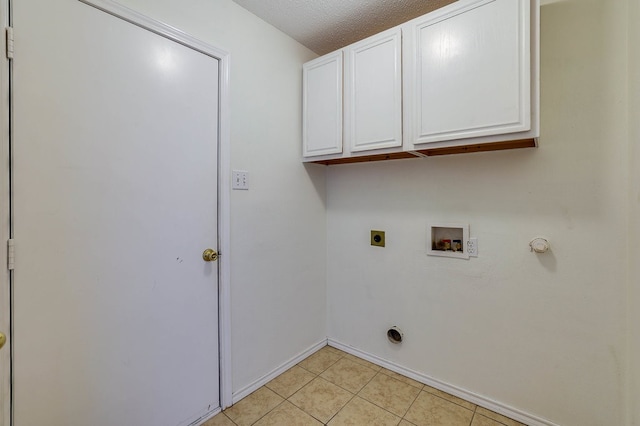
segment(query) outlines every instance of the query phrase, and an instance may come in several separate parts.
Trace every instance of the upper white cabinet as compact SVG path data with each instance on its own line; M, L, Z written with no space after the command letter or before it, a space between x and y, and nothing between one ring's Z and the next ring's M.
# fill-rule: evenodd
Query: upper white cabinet
M303 157L341 153L343 148L343 102L342 98L343 84L343 73L342 50L324 56L303 65Z
M344 83L345 109L344 134L351 153L386 148L401 147L403 143L402 136L402 81L401 62L402 58L401 47L402 40L400 28L395 28L345 48L345 78Z
M537 146L539 131L539 16L540 0L458 0L416 19L317 59L304 65L303 148L304 161L332 164L518 148Z
M531 129L530 9L529 0L469 0L458 2L412 21L404 25L404 73L406 81L405 100L407 127L413 145L527 131Z

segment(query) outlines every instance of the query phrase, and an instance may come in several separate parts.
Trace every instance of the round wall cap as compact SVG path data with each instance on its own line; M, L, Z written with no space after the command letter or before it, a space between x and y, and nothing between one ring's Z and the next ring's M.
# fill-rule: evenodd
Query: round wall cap
M549 241L545 238L541 237L537 237L533 239L532 239L529 245L532 252L540 253L544 253L548 251L550 249L550 245Z

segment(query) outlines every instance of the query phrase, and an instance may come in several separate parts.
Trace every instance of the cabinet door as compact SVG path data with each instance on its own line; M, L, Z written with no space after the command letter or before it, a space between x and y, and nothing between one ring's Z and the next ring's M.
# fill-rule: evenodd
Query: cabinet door
M402 86L401 63L401 28L395 28L345 48L345 137L351 152L402 146Z
M416 144L526 131L531 128L530 62L530 0L461 0L452 5L408 23L405 27L405 67L407 82L406 94L407 106L412 113L407 125L412 133L411 140Z
M343 70L342 61L342 52L338 51L324 56L303 65L303 157L341 153L343 144L342 139L343 126L342 95Z

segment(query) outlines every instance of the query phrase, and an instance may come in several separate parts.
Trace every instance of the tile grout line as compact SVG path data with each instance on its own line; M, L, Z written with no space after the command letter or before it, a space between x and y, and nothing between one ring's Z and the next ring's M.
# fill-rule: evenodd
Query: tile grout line
M370 403L397 417L400 417L400 421L401 421L405 418L404 417L415 400L415 397L414 399L405 412L401 417L385 408L380 406L374 402L368 400L368 399L361 397L361 398ZM382 374L392 379L397 380L401 383L404 383L393 377L382 372L382 370L381 370L370 380L368 384L379 374ZM420 394L421 390L419 389L418 395ZM410 387L412 385L406 384ZM364 386L361 390L361 392L364 388Z
M346 391L351 394L352 394L352 397L325 423L315 417L314 418L322 423L326 426L330 423L332 419L336 417L347 405L357 397L358 397L359 392L369 383L373 380L374 376L375 378L379 372L380 371L377 372L366 365L357 362L352 360L345 356L346 354L345 352L335 349L340 352L338 354L337 352L330 350L329 352L339 356L339 358L319 374L312 372L311 373L316 375L316 376L312 381L316 379L317 378L319 378L326 381L326 382L338 387ZM353 392L339 385L328 380L321 376L321 374L322 374L328 370L342 359L353 362L358 365L372 370L375 373L369 381L364 385L362 387L358 392ZM307 413L308 415L312 415L310 414L303 410L303 412ZM359 397L362 399L366 401L368 401L366 399ZM300 367L303 368L304 370L304 367Z
M353 393L353 397L335 414L332 418L336 416L352 401L357 397L376 406L378 406L377 405L360 396L359 394L379 373L372 369L371 370L375 373L367 382L367 383L362 386L357 392ZM370 369L368 366L361 364L357 364L359 365ZM381 407L378 408L380 408L390 413L389 411ZM336 386L338 386L343 389L345 389L344 388L336 384ZM348 360L350 361L348 358L344 357L343 358Z
M333 347L327 346L332 349L324 349L324 354L329 354L336 357L335 361L331 362L319 374L301 365L307 358L295 365L312 376L309 381L293 392L289 397L285 397L269 387L268 383L263 386L283 400L252 423L251 426L256 424L287 402L323 425L327 425L358 397L363 401L371 404L389 414L399 418L399 423L404 421L411 425L416 426L413 422L408 421L406 417L420 396L424 392L445 402L472 412L472 416L468 426L472 426L475 420L483 417L495 422L498 426L508 426L503 422L484 415L478 412L479 406L461 398L460 400L473 405L473 410L455 401L450 400L430 391L431 387L413 379L415 384L419 384L421 388L394 376L397 374L402 377L407 377L400 374L389 371L382 367ZM343 406L325 422L306 411L291 401L293 397L318 378L352 395ZM401 416L369 400L361 395L364 389L381 374L402 384L419 390L417 394ZM345 360L370 370L375 374L355 392L322 376L326 372L342 360ZM239 425L223 411L221 414L234 425ZM446 396L450 394L443 392ZM350 383L347 379L346 384Z
M306 371L307 371L315 376L314 378L313 378L290 396L288 398L284 399L289 402L296 407L306 414L310 416L318 421L324 425L325 423L310 413L306 411L301 407L296 404L292 401L290 401L290 397L291 398L303 389L309 385L316 379L320 377L318 373L317 375L316 373L306 369L298 364L298 366Z
M357 395L358 394L351 394L353 395L344 405L325 423L323 424L327 425L329 424L331 420L337 416Z
M480 417L483 417L492 421L493 421L501 426L507 426L506 424L501 421L494 419L479 413L474 413L474 419L476 414ZM527 425L522 425L525 426ZM499 414L498 412L497 414ZM512 418L511 420L513 420ZM518 423L520 423L519 421Z
M323 373L330 368L341 359L345 357L344 356L336 353L334 352L329 351L329 352L340 357L337 360L333 362L326 368L319 373L316 373L300 365L301 363L305 361L306 360L301 361L299 364L295 364L306 370L318 376ZM319 353L321 351L319 351L310 356L313 356ZM311 357L307 358L308 359Z
M336 383L331 382L330 380L323 378L325 377L319 376L319 377L336 386L339 387L344 390L357 396L362 390L367 385L377 376L378 372L375 372L375 370L371 369L375 373L370 380L358 390L359 391L354 392ZM360 364L359 365L370 369L370 368Z
M380 367L381 368L377 371L373 369L364 363L360 363L349 358L343 355L341 358L355 363L359 365L370 369L375 372L371 379L364 385L361 388L358 392L354 393L354 397L351 398L332 418L332 419L345 408L347 404L353 400L356 396L367 402L396 417L399 417L400 421L405 420L404 418L413 404L424 388L424 384L419 388L410 384L404 382L391 375L384 372L384 368ZM379 375L380 374L397 381L408 386L418 389L418 393L414 399L405 412L404 415L400 416L377 404L359 395L365 387ZM320 376L323 373L328 370L331 366L318 375L321 379L325 380L330 383L335 385L346 391L351 393L351 391L347 389ZM355 357L353 358L360 359Z
M449 400L426 389L428 385L425 384L415 380L418 383L423 387L419 388L420 392L425 392L431 395L439 398L445 401L456 405L467 410L472 411L472 422L476 412L480 416L484 417L497 423L502 426L507 426L506 424L492 418L483 415L477 412L479 405L470 402L461 398L464 401L472 404L474 407L473 409L469 409L469 408L455 401ZM349 354L336 348L333 348L347 355L351 355L354 359L353 360L343 355L343 359L344 358L359 364L360 365L371 368L365 363L372 364L370 361L364 360L354 355ZM376 366L380 368L377 372L385 375L394 379L398 380L403 383L414 387L416 387L408 383L402 381L390 374L385 373L385 368L380 366ZM404 420L412 424L414 424L405 419L405 417L411 407L417 398L420 394L419 392L418 394L403 417L400 420ZM376 404L363 398L365 401L370 402L380 408L390 413L395 415L395 414ZM358 392L358 397L360 392L364 387ZM356 360L362 360L362 363ZM367 384L374 379L372 378ZM394 371L388 370L392 372Z
M415 380L414 381L421 384L421 386L422 387L418 388L421 392L426 392L443 400L447 402L452 403L458 406L466 409L472 412L474 415L479 405L471 403L474 407L473 410L469 409L469 408L462 405L457 402L449 400L438 395L425 389L428 385L424 384ZM410 384L398 379L392 375L390 374L385 373L385 368L383 367L377 366L381 368L376 372L379 373L383 374L386 376L392 378L410 386L414 386ZM359 363L359 362L354 360L353 362L357 363L360 365L370 368L369 366L363 363ZM350 355L356 359L361 359L353 355ZM352 360L350 359L345 356L342 357L348 360ZM369 361L363 360L364 361L369 363ZM367 384L372 380L374 379L372 378ZM499 422L501 425L503 425L503 423ZM465 400L464 400L466 402L470 402ZM394 374L398 374L400 373L396 373ZM414 401L412 402L415 402L415 398ZM342 351L341 351L341 352L345 353ZM402 417L403 419L405 418L403 417ZM346 354L349 355L351 354ZM402 376L405 377L407 376ZM359 394L360 390L358 393ZM389 410L384 410L387 411Z
M257 423L269 414L271 413L288 400L284 399L283 400L282 402L281 402L266 413L254 422L250 424L252 425L251 426L256 424ZM271 391L273 392L277 395L280 396L275 391Z
M288 402L295 407L299 409L304 413L314 418L311 414L303 410L291 401L289 401L289 398L294 395L314 380L319 376L315 373L299 365L300 363L293 365L299 367L306 371L315 376L314 378L300 388L295 391L290 397L285 397L269 387L268 385L271 381L262 386L267 389L268 389L275 394L284 399L281 402L262 416L250 425L253 425L260 421L263 418L272 412L280 406L286 402ZM238 426L237 425L234 421L234 425ZM317 420L321 422L318 418Z
M306 411L301 407L297 406L294 402L288 399L292 397L315 380L319 378L331 384L334 384L319 375L323 373L340 360L344 358L344 356L331 351L328 351L335 354L339 356L339 358L329 366L320 373L316 373L312 371L307 369L299 364L296 365L314 375L315 377L295 392L288 398L284 399L299 409L306 414L317 420L319 422L324 425L328 424L328 423L337 413L329 419L326 423L316 417L312 414ZM344 407L337 411L339 413ZM353 397L348 401L350 402ZM343 389L342 387L339 388ZM350 391L347 392L351 393Z
M355 393L347 389L320 376L317 376L336 386L348 392L353 394L353 396L327 423L336 416L356 397L358 397L363 400L397 417L397 415L382 407L378 405L359 395L362 390L379 374L381 374L381 370L377 372L366 365L358 363L344 356L341 358L355 363L363 367L368 368L375 373L368 382L364 385ZM399 418L402 420L402 417Z
M477 413L479 415L477 412L478 405L476 404L474 409L473 412L470 424L469 426L472 426Z
M356 392L352 392L349 390L318 375L319 377L336 386L354 395L324 424L328 425L332 419L336 417L347 405L357 397L359 393L377 374L374 370L367 366L356 362L351 360L345 356L343 351L340 351L340 357L332 366L336 364L339 361L343 359L353 362L359 365L370 369L376 373L372 377L360 390ZM323 373L327 371L331 366L324 370Z
M236 422L235 422L228 416L222 412L220 413L223 414L233 425L238 426Z
M449 403L451 403L472 412L472 414L475 414L477 408L477 404L472 404L474 405L474 409L473 410L458 403L453 401L451 401L436 394L430 392L423 389L423 391L428 393L431 395L441 399ZM464 402L470 402L468 401L464 400L466 401Z
M424 385L423 388L419 390L419 391L416 396L411 403L403 415L401 419L413 424L412 422L409 422L409 420L405 419L406 415L408 414L411 409L422 392L424 392Z

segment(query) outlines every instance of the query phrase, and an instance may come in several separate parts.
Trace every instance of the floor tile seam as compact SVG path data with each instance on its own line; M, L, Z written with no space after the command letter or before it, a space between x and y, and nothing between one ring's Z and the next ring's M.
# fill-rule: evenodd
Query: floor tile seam
M507 424L503 423L503 422L490 417L484 415L480 413L474 412L474 418L476 414L481 417L485 417L484 418L495 422L503 426L508 426ZM511 420L513 420L512 418ZM472 419L473 421L473 418Z
M347 361L352 362L360 367L366 368L374 373L372 377L372 379L380 372L372 368L367 365L358 363L347 358L345 358ZM367 383L368 385L368 382Z
M351 393L355 395L358 395L362 390L363 389L376 377L378 373L373 370L375 374L358 390L354 392L354 391L347 389L339 384L335 383L319 374L318 377L319 377Z
M401 422L404 418L404 415L406 415L406 413L403 415L399 415L393 412L392 412L388 409L379 405L375 402L368 399L358 394L359 395L354 395L373 405L381 409L386 412L391 414L396 417L398 417Z
M406 385L411 386L397 379L396 378L383 373L384 372L380 371L358 392L358 396L366 401L371 403L376 406L396 416L401 418L401 421L405 417L411 407L422 391L422 389L417 388L413 385L412 387L419 390L417 394L403 415L398 415L368 399L360 394L369 383L374 380L374 378L378 376L378 374L384 374L385 376L395 380L401 383Z
M319 374L314 372L315 371L312 371L307 368L306 368L299 363L299 364L295 364L298 366L308 372L316 376L319 376ZM301 361L302 362L305 360Z
M323 380L332 385L336 386L352 395L348 402L336 412L336 414L340 412L356 395L356 394L335 384L324 378L319 375L318 374L315 378L306 384L300 389L290 397L284 400L289 402L293 405L298 408L305 413L311 416L318 421L324 425L326 425L335 415L330 418L326 423L323 420L316 417L311 413L307 412L304 408L297 405L294 401L290 401L289 398L291 398L300 391L307 386L317 378Z
M463 408L466 410L472 412L472 418L474 413L475 415L475 408L472 410L457 403L453 401L451 401L440 396L429 392L427 391L423 391L429 393L430 393L430 395L437 397L444 401L458 406L459 407Z
M317 377L320 377L316 375L316 376L312 378L312 379L305 383L294 391L291 395L287 396L281 394L277 391L268 386L268 384L264 385L267 388L281 397L285 400L287 400L294 395L300 390L312 381Z
M472 416L470 425L472 425L474 420L477 414L479 416L485 417L483 416L482 415L478 413L474 410L474 412Z
M319 351L323 349L328 348L330 348L326 350L333 353L335 353L342 356L346 355L346 352L343 351L339 349L333 347L327 344L328 345L323 346Z
M377 371L365 385L359 390L357 394L358 394L368 385L380 374L380 371Z
M339 388L348 392L353 395L357 395L360 391L361 389L357 391L355 391L348 389L345 387L337 383L335 383L325 377L319 376L319 377L335 386L339 387Z
M472 412L471 424L476 414L494 421L503 426L508 426L500 421L477 413L478 405L473 403L473 410L456 402L449 400L427 390L423 383L421 388L405 382L384 371L382 367L377 370L372 368L364 363L357 362L360 358L353 356L354 360L345 353L330 352L333 354L339 357L327 367L319 373L310 370L299 364L295 364L313 376L310 381L306 383L288 397L280 394L265 384L265 387L283 399L278 405L270 410L251 424L253 425L272 412L287 401L306 414L319 421L320 423L327 424L351 402L356 396L397 417L408 422L413 425L414 424L405 418L407 414L415 403L421 392L425 392L440 399L458 406ZM317 378L319 378L340 388L353 396L325 423L292 402L290 399ZM392 412L387 409L364 397L361 393L367 385L376 378L378 374L382 374L399 382L418 389L418 393L402 416ZM345 359L372 370L375 374L356 392L348 389L321 376L324 373L342 359ZM225 417L237 426L239 425L235 422L225 413Z
M323 369L320 373L316 373L312 371L311 371L312 373L317 375L318 376L326 371L338 362L338 361L343 358L341 356L340 358L330 364L327 368ZM301 368L305 368L303 367L301 366ZM309 371L311 370L306 370Z
M417 387L403 381L391 375L387 374L381 370L377 373L382 374L389 378L398 382L405 385L410 386L414 388L420 390L418 391L423 391L425 386L426 385L422 384L422 387ZM407 376L404 376L400 375L400 376L405 377Z
M408 421L409 423L414 424L404 417L407 417L407 415L418 399L418 398L422 392L427 392L423 390L421 390L416 396L411 403L407 409L402 416L403 419Z
M401 422L402 420L404 417L405 416L401 416L393 412L388 410L388 409L381 406L372 401L370 401L366 398L364 396L356 395L359 398L364 400L368 402L369 404L374 405L380 409L385 411L390 414L392 414L397 417L400 417Z
M314 374L316 374L316 373L302 366L301 364L314 356L319 355L322 350L328 346L326 346L310 355L296 364L298 366ZM326 351L329 353L338 356L339 358L328 367L326 368L328 369L340 359L344 358L344 355L330 351ZM325 368L321 373L327 370Z
M337 350L333 350L329 349L324 351L327 352L331 354L337 355L341 358L343 358L345 354L345 353L341 351L339 353ZM331 346L325 346L317 352L315 353L317 353L326 348Z
M465 400L464 401L468 402L474 406L473 410L460 404L454 401L449 400L427 390L423 388L422 391L428 393L433 396L437 397L443 400L456 405L470 411L475 414L478 405Z
M378 370L376 370L363 363L358 363L357 361L353 361L349 358L344 357L344 358L357 364L363 367L369 368L371 370L375 372L374 376L356 393L358 393L372 381L377 375L382 374L403 384L410 386L419 390L419 391L423 391L426 385L417 381L415 382L420 383L420 387L414 385L403 381L391 375L384 372L384 368L380 366ZM322 372L321 375L328 370L328 369ZM359 360L360 358L351 355ZM399 374L398 372L394 374ZM402 375L401 375L403 377L407 377ZM369 362L364 360L362 361ZM373 364L374 366L377 364Z
M280 403L271 409L266 413L263 415L258 419L252 423L251 424L251 425L255 425L257 423L265 417L276 409L287 401L288 400L284 399Z
M323 424L328 425L331 421L331 420L337 416L341 411L345 409L345 407L358 395L353 393L352 392L352 397L346 403L325 423Z
M307 411L302 407L298 406L294 401L290 401L289 399L285 400L290 403L294 406L299 409L304 413L310 416L324 425L327 424L317 417L311 413Z
M377 372L380 372L383 368L383 367L353 355L350 355L357 360L352 361L362 366L368 367ZM373 365L377 367L378 369L379 370L375 370L368 365ZM347 358L345 359L351 360L351 358L344 357Z
M286 400L286 402L288 402L303 413L310 417L318 422L323 425L325 425L329 422L325 422L320 419L316 417L312 414L306 411L301 407L296 406L293 402Z
M409 383L403 382L392 375L384 372L385 369L382 366L381 369L377 372L383 374L387 376L388 377L401 381L403 383L418 389L420 390L424 390L424 388L426 385L415 380L418 383L420 383L421 387L418 387L413 385ZM398 374L403 377L409 377L394 372L390 370L386 370L393 373Z
M270 390L279 396L285 399L286 401L286 397L282 395L277 391L269 386L269 383L268 383L264 385L264 387Z
M474 421L475 415L476 415L475 410L474 410L471 416L471 418L469 422L468 426L471 426L473 423L473 419Z
M324 373L326 371L334 365L341 359L342 359L342 357L338 359L321 372L320 374Z
M235 422L228 416L223 412L219 413L223 415L234 425L237 426L239 425Z
M348 392L353 395L355 395L358 393L349 390L345 388L344 387L332 382L324 377L323 377L320 375L317 377L323 380L344 390Z
M296 402L290 401L291 397L292 398L300 392L305 388L310 385L313 381L319 378L325 380L327 380L317 375L313 379L308 382L289 397L285 399L295 405L297 407L303 409L294 403Z
M423 388L418 388L402 381L392 376L386 374L381 371L376 374L371 380L371 381L379 374L383 374L387 377L392 379L400 383L411 387L418 390L418 392L411 404L413 404L414 401L415 403L415 398L417 398L423 390Z

